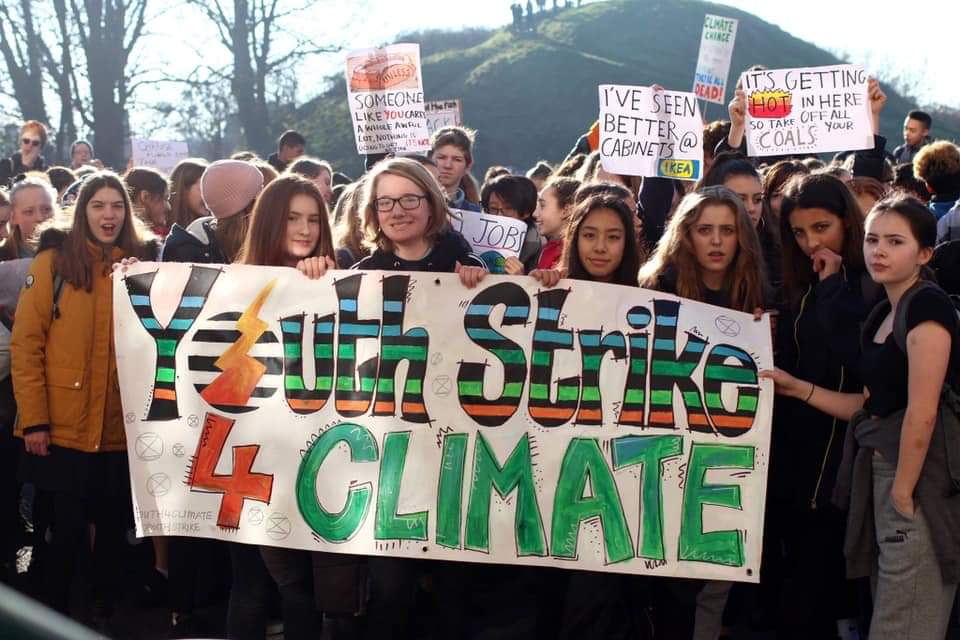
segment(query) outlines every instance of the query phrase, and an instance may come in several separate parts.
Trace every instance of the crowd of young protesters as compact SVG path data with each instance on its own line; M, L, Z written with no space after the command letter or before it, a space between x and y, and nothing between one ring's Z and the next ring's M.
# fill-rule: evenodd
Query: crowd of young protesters
M0 534L2 577L62 613L108 629L125 584L135 583L140 596L169 608L171 637L263 638L271 621L281 620L285 638L333 638L478 637L715 639L734 630L798 638L943 638L950 622L960 570L960 508L955 499L960 473L950 458L958 404L952 388L960 362L957 313L948 293L959 293L960 149L949 141L931 141L931 117L917 110L906 115L903 144L890 155L877 131L886 96L874 80L868 88L876 145L824 161L816 157L752 158L744 153L745 96L739 90L729 105L730 121L705 123L705 174L699 183L610 174L599 159L596 124L557 167L541 160L525 174L494 165L479 185L472 176L474 132L456 126L435 132L426 156L367 156L366 173L354 181L321 160L304 156L308 140L288 130L267 162L247 151L222 160L183 159L167 177L152 167L131 167L121 176L102 168L87 140L71 145L71 167L48 167L42 155L48 131L37 121L22 125L20 152L0 162ZM778 392L774 412L760 585L575 571L308 552L176 536L131 544L132 517L124 429L113 342L111 271L136 260L285 266L317 279L331 269L451 272L470 288L484 280L487 268L449 221L458 211L484 211L526 222L528 232L519 257L506 260L505 273L553 286L562 278L649 289L775 319L775 369L764 372ZM197 612L217 596L227 601L225 621L214 625ZM17 581L19 549L33 546L27 581Z

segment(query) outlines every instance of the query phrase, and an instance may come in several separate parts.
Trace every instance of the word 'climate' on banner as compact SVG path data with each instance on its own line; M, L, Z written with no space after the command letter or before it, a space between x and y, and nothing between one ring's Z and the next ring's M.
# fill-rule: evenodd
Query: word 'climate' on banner
M419 44L394 44L381 48L350 51L346 59L346 79L349 105L357 148L359 154L425 151L430 147L425 115Z
M808 68L748 71L741 75L742 87L746 95L746 124L748 152L751 156L799 154L868 149L874 146L873 134L868 95L868 75L862 67L853 64Z
M704 22L696 70L693 90L697 97L708 102L724 104L727 80L735 42L738 23L736 19L707 14Z
M545 291L531 278L490 275L475 289L465 289L454 274L334 271L314 282L286 268L139 263L114 279L115 333L138 535L188 535L309 550L746 581L759 580L773 389L757 372L772 366L769 318L756 321L749 315L641 289L571 280Z
M505 260L510 257L518 257L522 249L528 229L526 222L484 212L474 212L456 209L452 209L451 223L454 229L463 235L470 244L474 252L483 259L491 273L505 274Z
M189 157L188 143L181 141L160 141L131 137L131 160L134 166L144 166L154 168L166 174L171 172L178 162Z
M608 172L623 175L664 177L694 181L701 177L703 161L702 120L696 97L693 93L661 90L648 87L620 85L599 85L600 114L600 155L603 168Z
M462 107L461 102L458 98L454 100L441 100L429 101L425 103L425 111L428 131L431 135L436 131L445 127L460 126L463 124Z

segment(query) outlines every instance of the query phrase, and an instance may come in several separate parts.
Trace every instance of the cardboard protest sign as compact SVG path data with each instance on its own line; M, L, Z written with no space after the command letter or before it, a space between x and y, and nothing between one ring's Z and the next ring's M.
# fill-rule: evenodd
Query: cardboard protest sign
M749 156L761 156L831 152L872 148L874 144L867 86L869 77L863 68L855 65L837 65L820 67L753 71L743 72L741 80L747 103L746 130Z
M461 101L457 99L455 100L446 100L430 101L425 103L425 111L428 131L432 135L435 131L445 127L456 126L461 126L463 123Z
M712 103L724 104L727 80L735 42L738 23L736 19L707 14L704 22L697 64L693 91L699 98Z
M426 124L419 49L418 44L396 44L381 48L350 51L346 59L346 74L348 99L358 152L362 154L424 151L429 149L429 135Z
M642 289L569 280L545 291L531 278L490 275L474 290L465 289L454 274L334 271L312 282L292 268L139 263L114 279L114 327L138 535L184 535L319 551L542 566L757 582L760 568L773 387L757 371L773 366L768 320Z
M600 155L603 168L608 172L624 175L667 177L695 181L701 177L703 161L703 124L696 96L690 92L655 91L651 88L621 85L599 85L600 111Z
M134 166L144 166L154 168L166 174L170 173L178 162L189 157L188 143L180 141L159 141L132 137L131 142L131 158Z
M505 259L509 257L519 257L528 229L526 222L484 212L475 212L453 209L451 221L453 227L467 239L476 254L483 259L491 273L504 273Z

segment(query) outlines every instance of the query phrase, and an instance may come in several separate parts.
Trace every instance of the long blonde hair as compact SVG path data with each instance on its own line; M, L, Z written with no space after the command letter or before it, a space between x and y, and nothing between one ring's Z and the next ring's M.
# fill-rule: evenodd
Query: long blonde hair
M365 177L356 182L346 185L337 202L334 212L335 226L333 232L335 247L348 249L356 260L369 254L369 248L364 245L361 212L363 202Z
M691 239L691 231L705 207L718 205L730 208L735 214L738 248L733 262L725 275L724 287L729 293L731 308L748 312L764 306L766 286L766 270L759 239L750 219L738 195L723 187L713 186L688 194L682 199L672 217L651 258L639 271L640 287L653 289L657 287L660 277L670 268L675 270L677 279L676 294L682 297L697 300L705 300L705 289Z

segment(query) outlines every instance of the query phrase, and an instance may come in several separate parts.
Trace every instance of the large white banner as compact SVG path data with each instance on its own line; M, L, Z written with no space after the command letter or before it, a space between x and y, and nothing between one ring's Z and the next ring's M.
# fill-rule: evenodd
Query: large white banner
M747 103L746 125L748 152L750 156L802 154L866 149L874 147L872 124L868 95L868 73L861 67L849 64L823 67L748 71L740 76Z
M322 551L751 581L759 576L773 389L757 372L772 365L769 320L640 289L569 280L548 291L527 277L491 276L469 291L451 274L335 271L315 282L288 268L140 263L114 281L115 333L138 535L182 535Z
M603 168L608 172L624 175L665 177L693 181L700 180L703 163L703 123L696 97L693 93L624 85L599 85L600 116L600 155Z
M712 103L724 104L728 75L735 42L738 23L736 19L707 14L704 21L693 90L698 97Z
M358 153L363 154L406 152L421 152L429 149L429 135L426 122L419 48L419 44L395 44L381 48L350 51L346 59L346 79L349 105Z

